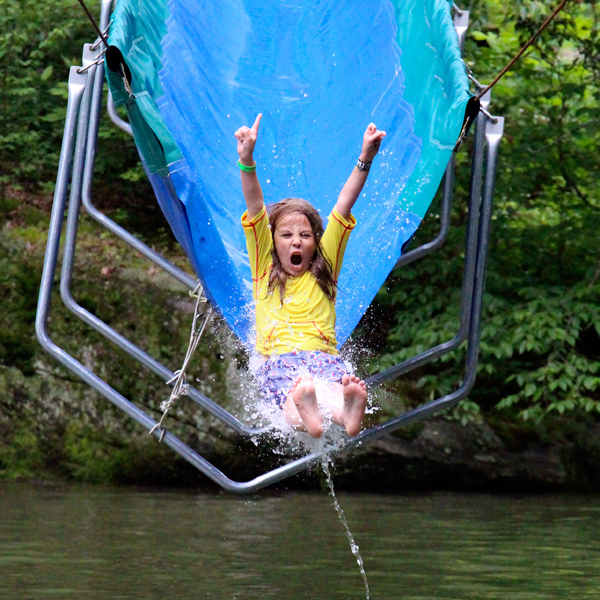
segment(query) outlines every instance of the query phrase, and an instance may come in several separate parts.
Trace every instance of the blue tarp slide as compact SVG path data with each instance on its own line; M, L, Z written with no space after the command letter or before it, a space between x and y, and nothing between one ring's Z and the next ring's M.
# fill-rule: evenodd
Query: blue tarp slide
M264 115L255 154L266 203L292 196L308 199L326 219L359 154L364 130L371 121L388 132L354 212L358 224L349 241L339 285L337 304L337 338L341 345L346 340L401 255L403 244L413 235L431 203L460 132L470 95L447 0L353 0L286 2L279 0L222 0L218 2L188 0L118 0L108 42L119 49L132 75L130 99L119 73L107 71L115 103L126 104L138 146L163 211L214 304L240 338L251 344L253 319L251 278L240 217L245 208L241 190L234 131L244 124L251 125L259 111Z

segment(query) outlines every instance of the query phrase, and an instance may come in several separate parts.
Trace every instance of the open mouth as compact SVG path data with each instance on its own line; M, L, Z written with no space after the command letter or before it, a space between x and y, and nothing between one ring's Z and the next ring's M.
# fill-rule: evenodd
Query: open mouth
M293 266L300 266L302 263L302 258L300 254L293 254L290 259Z

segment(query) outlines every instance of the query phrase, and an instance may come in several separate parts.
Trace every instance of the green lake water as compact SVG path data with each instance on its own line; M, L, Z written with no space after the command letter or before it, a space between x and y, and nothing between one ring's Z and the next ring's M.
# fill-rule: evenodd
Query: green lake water
M1 483L0 488L0 600L55 599L239 599L326 599L365 598L363 582L328 494L322 493L266 493L250 497L89 487L54 487ZM600 598L600 497L538 495L521 497L463 494L376 495L340 493L339 499L363 558L373 600L492 599L496 600L575 599Z

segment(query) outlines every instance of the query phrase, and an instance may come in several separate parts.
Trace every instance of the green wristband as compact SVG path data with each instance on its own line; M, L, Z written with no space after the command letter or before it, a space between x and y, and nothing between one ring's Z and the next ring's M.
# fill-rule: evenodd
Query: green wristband
M240 160L239 161L238 159L237 164L242 171L247 172L255 172L256 170L256 163L253 164L255 165L249 166L242 164Z

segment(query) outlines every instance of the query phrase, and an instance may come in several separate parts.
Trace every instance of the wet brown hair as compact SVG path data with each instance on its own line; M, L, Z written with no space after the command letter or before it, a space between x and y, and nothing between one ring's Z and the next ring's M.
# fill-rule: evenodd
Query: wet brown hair
M279 202L268 206L269 223L273 240L272 257L273 263L268 282L267 293L272 294L275 288L278 287L281 301L283 301L286 283L289 277L283 268L276 250L274 237L278 223L283 217L296 213L304 215L309 221L315 239L316 249L308 270L315 278L323 291L331 301L335 301L336 289L336 284L334 280L332 265L324 254L321 244L321 240L324 232L323 223L321 217L315 208L305 200L297 198L287 198Z

